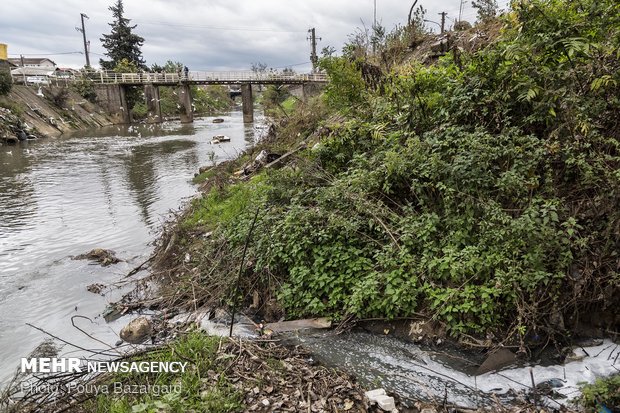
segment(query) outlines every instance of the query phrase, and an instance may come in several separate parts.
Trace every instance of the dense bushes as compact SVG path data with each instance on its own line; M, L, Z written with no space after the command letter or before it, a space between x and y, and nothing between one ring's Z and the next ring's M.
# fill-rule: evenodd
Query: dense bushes
M337 57L326 57L321 64L332 79L325 93L329 108L347 116L340 124L328 124L329 135L294 168L271 173L267 178L266 195L259 201L262 212L251 251L255 276L278 280L280 301L291 316L320 315L370 317L394 317L422 313L446 323L451 333L482 332L492 329L523 339L528 332L564 333L582 322L598 322L603 329L616 329L615 309L620 303L620 277L618 273L620 242L619 74L620 6L614 1L534 0L520 5L504 18L505 27L500 38L486 49L472 54L450 54L429 68L412 62L382 76L381 85L367 89L359 64ZM254 211L244 210L223 228L233 248L241 245Z
M11 76L9 71L7 70L0 69L0 96L6 95L11 91L12 87L12 81Z

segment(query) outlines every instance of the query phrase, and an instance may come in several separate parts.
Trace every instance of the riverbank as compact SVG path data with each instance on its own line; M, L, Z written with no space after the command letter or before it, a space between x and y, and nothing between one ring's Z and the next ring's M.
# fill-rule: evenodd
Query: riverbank
M55 137L77 131L114 125L114 117L97 104L95 93L91 85L85 85L81 81L69 86L35 86L13 85L10 92L4 96L0 96L0 108L2 112L0 119L0 143L13 144L23 140L47 137ZM205 89L195 88L195 116L208 116L214 113L223 113L233 108L233 102L226 88L213 86ZM176 97L171 88L162 88L161 103L164 121L178 120L178 109L176 105ZM144 122L148 114L145 102L139 101L131 111L137 123Z
M56 137L62 134L81 129L94 128L112 125L112 119L99 107L81 96L70 88L53 86L40 88L30 86L14 85L8 95L0 97L0 107L4 108L5 117L0 118L0 141L9 142L15 138L21 140L20 131L35 137Z

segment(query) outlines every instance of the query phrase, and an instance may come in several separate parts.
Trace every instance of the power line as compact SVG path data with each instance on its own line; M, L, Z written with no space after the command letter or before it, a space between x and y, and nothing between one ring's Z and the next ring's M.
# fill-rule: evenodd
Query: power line
M227 27L217 26L203 25L181 24L168 23L164 22L150 21L134 20L135 23L151 25L165 26L172 27L193 28L211 30L220 30L239 31L262 32L268 32L291 33L301 33L306 31L300 30L285 30L268 28L264 28L238 27Z
M15 54L9 54L9 56L38 56L53 56L58 55L79 54L84 54L84 52L80 51L75 51L71 52L67 52L49 53L43 53Z
M286 68L296 66L306 65L312 63L309 61L306 62L294 64L292 64L276 67L273 68L275 69Z

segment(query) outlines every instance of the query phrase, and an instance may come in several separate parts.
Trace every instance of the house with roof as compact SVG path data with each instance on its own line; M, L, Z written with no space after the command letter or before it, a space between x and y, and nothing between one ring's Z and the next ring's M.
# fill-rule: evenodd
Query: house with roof
M14 76L49 76L53 74L57 67L56 63L47 58L9 58L8 61L18 67L11 70L11 74Z

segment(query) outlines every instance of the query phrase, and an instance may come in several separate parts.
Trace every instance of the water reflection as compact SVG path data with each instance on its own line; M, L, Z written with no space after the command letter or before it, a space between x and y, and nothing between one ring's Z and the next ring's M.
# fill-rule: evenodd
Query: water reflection
M24 326L26 322L48 327L67 339L78 333L67 321L69 315L80 314L95 319L110 299L85 292L86 286L94 282L116 282L149 253L149 244L168 210L177 208L181 201L195 193L191 180L198 167L211 162L210 153L221 160L239 153L255 140L253 127L243 124L240 111L224 117L225 123L213 124L211 118L199 119L192 125L167 124L101 128L56 139L43 139L12 146L0 146L0 361L0 383L19 358L36 346L42 337ZM130 261L105 269L68 258L98 247L114 249L118 256ZM231 136L231 143L211 146L210 139L219 133Z

